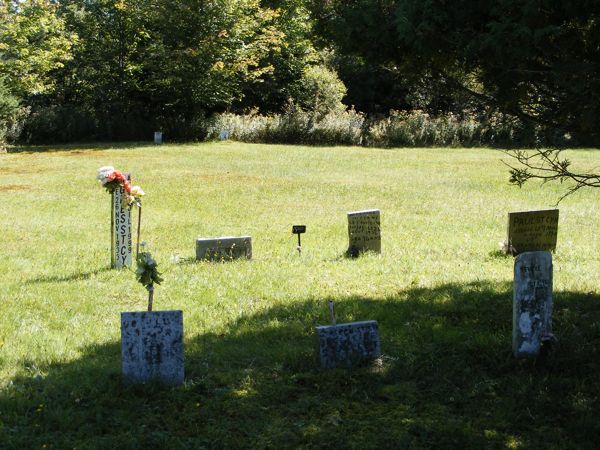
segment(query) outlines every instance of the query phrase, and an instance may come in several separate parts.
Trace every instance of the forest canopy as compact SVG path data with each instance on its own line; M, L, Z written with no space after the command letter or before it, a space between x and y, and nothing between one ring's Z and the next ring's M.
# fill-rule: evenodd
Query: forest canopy
M56 141L146 139L155 129L161 129L174 139L204 139L207 119L216 113L259 111L264 114L288 112L290 106L314 112L314 121L353 107L368 118L386 116L392 111L409 113L420 110L433 117L450 113L462 120L466 117L490 124L518 121L522 130L535 129L536 140L596 145L600 137L597 125L600 107L600 0L554 2L541 0L486 0L482 2L433 0L96 0L2 0L0 7L0 140L6 132L14 138L32 142Z

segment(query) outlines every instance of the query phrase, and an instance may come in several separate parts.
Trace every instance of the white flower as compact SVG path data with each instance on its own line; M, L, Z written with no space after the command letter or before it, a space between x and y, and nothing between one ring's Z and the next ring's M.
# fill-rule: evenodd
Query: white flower
M104 166L99 169L98 168L97 179L99 181L104 185L108 182L107 178L111 173L115 171L114 167L110 166Z
M131 195L138 198L146 194L144 192L141 188L142 187L136 185L131 188Z

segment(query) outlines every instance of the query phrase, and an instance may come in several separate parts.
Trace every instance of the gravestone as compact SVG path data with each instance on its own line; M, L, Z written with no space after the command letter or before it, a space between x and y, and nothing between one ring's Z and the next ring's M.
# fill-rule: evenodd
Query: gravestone
M113 228L112 232L113 244L111 261L114 268L121 268L127 266L131 266L132 262L132 247L131 220L130 209L124 204L125 192L123 186L119 186L113 191L112 198L112 202Z
M182 311L155 311L153 312L127 312L121 313L121 338L122 368L123 378L126 383L143 383L153 380L159 380L165 383L176 385L183 383L184 379L183 324L183 316Z
M162 144L163 139L163 135L162 132L158 131L154 132L154 143L158 145L158 144Z
M230 138L230 131L227 129L222 129L219 135L219 139L222 141L227 140Z
M361 321L334 325L322 326L317 326L316 331L318 339L318 345L319 361L322 368L349 367L360 363L378 358L381 354L377 321Z
M546 251L539 252L525 252L518 255L515 260L514 271L513 314L513 329L512 342L514 355L520 357L535 356L539 354L542 343L552 338L552 327L551 323L552 305L552 255Z
M559 213L558 209L517 212L512 212L508 214L508 252L515 255L523 252L536 251L553 251L556 249Z
M347 213L348 219L348 225L349 243L348 254L352 256L356 256L360 253L366 251L372 251L377 253L381 253L380 210L375 209L373 210L367 210L351 212Z
M252 259L252 240L250 236L234 237L227 236L216 238L198 238L196 241L196 260L225 261L242 258L248 259Z

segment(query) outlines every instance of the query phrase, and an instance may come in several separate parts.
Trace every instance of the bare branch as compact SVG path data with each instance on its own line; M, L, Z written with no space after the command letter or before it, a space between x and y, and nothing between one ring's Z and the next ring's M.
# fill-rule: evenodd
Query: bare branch
M566 193L560 197L556 203L557 205L565 198L571 195L583 187L593 187L600 188L600 174L596 173L581 173L570 171L571 162L566 158L561 158L561 149L537 149L531 151L519 150L505 151L506 154L515 160L518 164L512 165L503 161L503 163L509 167L510 177L509 182L522 187L524 183L532 179L540 180L544 183L551 181L556 181L570 183Z

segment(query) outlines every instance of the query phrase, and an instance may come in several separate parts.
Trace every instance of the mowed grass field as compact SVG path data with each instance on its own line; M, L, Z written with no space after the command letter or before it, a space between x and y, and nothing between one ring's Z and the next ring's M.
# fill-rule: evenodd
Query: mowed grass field
M491 448L530 449L599 448L600 438L600 190L583 190L561 202L558 243L554 261L554 332L560 341L549 355L533 360L514 360L511 351L513 258L500 255L498 243L505 238L508 211L551 208L567 187L556 184L528 184L522 189L508 185L507 157L501 151L486 149L371 149L252 145L227 142L184 145L38 148L0 156L0 448L108 449L295 448ZM97 169L106 164L127 172L145 191L141 233L166 280L155 291L155 310L181 309L184 313L186 382L180 387L122 385L120 371L120 312L145 310L147 295L130 270L110 270L110 197L95 179ZM378 320L383 357L374 364L349 370L320 371L315 360L315 325L329 323L327 300L335 300L338 321ZM346 212L373 208L381 209L382 254L345 259L348 242ZM252 235L253 260L224 263L194 262L196 237ZM597 150L573 150L566 153L582 169L598 167L600 155ZM306 224L302 255L298 256L292 224Z

